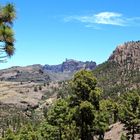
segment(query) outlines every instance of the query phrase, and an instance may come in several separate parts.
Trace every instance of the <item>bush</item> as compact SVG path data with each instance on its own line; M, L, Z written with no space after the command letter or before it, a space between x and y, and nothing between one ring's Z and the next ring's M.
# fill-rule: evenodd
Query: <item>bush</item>
M35 85L34 90L36 92L38 92L38 89Z
M42 86L40 84L39 89L40 90L42 90Z

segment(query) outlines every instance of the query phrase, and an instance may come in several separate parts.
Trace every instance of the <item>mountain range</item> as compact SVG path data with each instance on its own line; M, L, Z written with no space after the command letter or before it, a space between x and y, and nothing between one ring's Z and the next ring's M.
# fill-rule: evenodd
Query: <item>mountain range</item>
M82 69L88 70L92 70L95 76L97 77L99 86L103 89L105 95L113 95L117 93L119 94L126 91L135 89L139 90L140 88L140 41L131 41L127 42L123 43L125 44L118 45L111 55L109 57L107 61L99 65L95 64L97 63L93 61L88 61L84 62L71 59L67 59L63 62L61 64L55 65L44 65L44 66L37 64L39 65L34 65L23 67L19 67L19 66L8 68L9 69L0 70L0 80L3 81L25 82L29 81L34 82L44 82L44 83L52 81L63 81L71 79L74 73Z
M0 80L2 81L27 82L25 81L38 82L43 82L58 81L62 81L67 80L72 78L73 74L77 71L81 69L89 70L93 70L96 66L96 63L92 61L88 61L84 62L71 59L66 59L62 64L54 65L45 65L43 66L38 64L36 65L32 65L24 67L15 66L7 69L1 70L0 71Z
M62 64L54 65L45 65L43 66L38 64L36 65L32 65L24 67L16 66L6 69L0 70L0 128L7 128L7 122L14 122L14 118L20 118L20 122L24 123L25 120L29 120L34 118L40 118L37 120L42 120L43 113L44 109L48 108L57 98L59 95L59 90L63 93L66 95L68 91L67 90L68 85L63 82L57 82L59 81L63 81L71 79L73 77L74 73L82 69L91 70L94 74L96 78L97 76L98 85L103 91L102 97L109 98L111 97L115 99L115 97L130 90L137 90L140 95L140 41L130 41L116 47L116 48L109 57L107 61L99 65L98 65L93 61L88 61L84 62L71 59L66 59ZM120 132L120 126L123 126L119 124L118 126ZM118 132L115 126L114 131ZM64 91L60 90L62 85L62 90L64 87ZM112 135L112 128L111 130L110 130ZM0 131L0 134L2 134L2 131Z

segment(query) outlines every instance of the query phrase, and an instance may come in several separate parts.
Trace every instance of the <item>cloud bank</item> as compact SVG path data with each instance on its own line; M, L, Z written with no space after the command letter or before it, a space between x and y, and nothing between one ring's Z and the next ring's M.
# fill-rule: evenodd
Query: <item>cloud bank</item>
M78 21L86 24L86 27L91 27L97 25L107 25L120 26L124 27L125 26L136 26L140 25L140 17L125 17L123 14L114 12L101 12L99 13L90 15L82 16L73 16L65 17L64 20L66 22Z

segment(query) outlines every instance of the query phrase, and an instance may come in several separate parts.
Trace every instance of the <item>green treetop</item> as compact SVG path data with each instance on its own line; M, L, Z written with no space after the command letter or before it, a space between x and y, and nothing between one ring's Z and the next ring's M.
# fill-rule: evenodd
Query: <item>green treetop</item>
M9 3L9 4L0 7L0 52L1 56L0 57L0 61L3 62L5 61L7 57L11 57L14 53L15 50L14 45L15 40L14 35L14 33L12 29L13 22L16 16L15 7L14 5Z
M79 131L81 140L87 140L92 138L92 134L93 121L95 117L95 111L99 110L99 103L101 91L98 87L97 89L97 81L92 72L90 71L80 70L82 71L77 72L74 77L71 83L72 83L73 94L71 98L70 105L70 106L76 110L74 114L73 119L75 120L76 124L79 128Z
M138 93L136 92L131 92L123 95L121 100L122 100L123 105L122 106L122 110L120 114L122 123L124 123L124 126L127 131L127 137L132 139L133 140L135 139L135 134L139 133L140 132L139 128L140 122L140 116L139 118L140 111L139 106L140 108L140 97Z

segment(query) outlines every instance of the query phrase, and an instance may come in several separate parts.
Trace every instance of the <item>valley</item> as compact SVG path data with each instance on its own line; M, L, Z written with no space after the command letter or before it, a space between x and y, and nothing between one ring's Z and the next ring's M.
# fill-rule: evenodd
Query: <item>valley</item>
M26 124L31 123L38 125L47 117L48 112L58 100L64 99L68 97L72 94L70 81L73 80L74 75L79 71L83 70L92 72L97 78L97 84L103 92L102 94L101 101L105 99L110 100L117 100L121 96L126 93L136 91L139 95L140 93L140 45L139 41L137 42L129 42L117 47L116 49L106 62L96 66L96 63L91 61L82 62L71 59L66 61L59 65L51 65L53 66L45 65L46 66L38 65L34 65L23 67L16 66L8 69L0 70L0 111L1 109L0 120L1 132L1 136L6 130L9 126L16 130L21 127L20 125L24 123ZM119 121L114 123L110 122L110 129L105 134L105 139L119 140L122 135L127 133L127 131L123 131L124 127ZM108 101L111 102L110 106L114 105L113 101ZM139 135L136 135L137 139L139 138ZM116 137L116 133L118 133L118 137ZM4 123L7 122L7 125Z

